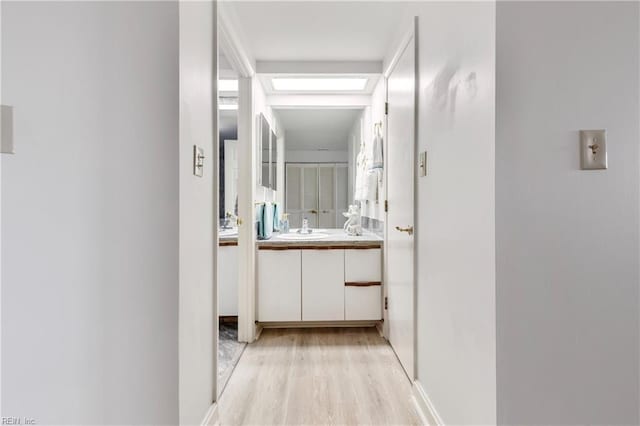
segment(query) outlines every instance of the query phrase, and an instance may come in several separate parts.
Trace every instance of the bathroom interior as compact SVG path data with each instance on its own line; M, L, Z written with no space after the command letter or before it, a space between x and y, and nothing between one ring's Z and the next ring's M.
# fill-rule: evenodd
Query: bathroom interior
M218 394L222 393L248 342L258 339L264 327L377 327L381 334L387 332L384 325L386 291L383 278L383 258L385 195L384 141L386 88L382 72L336 73L301 73L257 72L254 78L243 78L223 45L219 52L219 137L218 316ZM243 105L242 86L250 93L251 106ZM242 114L250 118L243 125Z

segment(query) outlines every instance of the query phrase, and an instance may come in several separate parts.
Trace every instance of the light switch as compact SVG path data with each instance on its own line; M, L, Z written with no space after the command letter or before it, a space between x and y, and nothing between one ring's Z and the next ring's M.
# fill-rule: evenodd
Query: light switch
M580 130L581 168L584 170L607 169L606 130L603 129L599 130Z
M425 177L427 174L427 153L428 152L424 151L419 153L419 158L418 162L419 170L419 177Z
M193 150L193 174L198 177L203 177L204 161L205 158L203 149L194 145Z
M0 152L5 153L14 154L13 127L13 107L4 105L0 105Z

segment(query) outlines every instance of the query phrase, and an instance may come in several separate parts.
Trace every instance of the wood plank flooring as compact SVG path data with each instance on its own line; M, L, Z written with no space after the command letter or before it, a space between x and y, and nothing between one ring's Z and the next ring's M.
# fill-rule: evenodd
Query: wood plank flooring
M374 328L317 328L312 329L265 329L257 342L247 346L219 401L219 417L221 425L415 425L420 423L411 401L411 385L390 347Z

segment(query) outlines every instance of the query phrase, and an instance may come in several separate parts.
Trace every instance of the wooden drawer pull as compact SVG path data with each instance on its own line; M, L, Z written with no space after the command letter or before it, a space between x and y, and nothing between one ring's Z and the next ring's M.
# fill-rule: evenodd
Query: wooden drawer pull
M377 286L381 286L382 284L381 282L377 282L373 281L375 282L345 282L345 286L360 287Z

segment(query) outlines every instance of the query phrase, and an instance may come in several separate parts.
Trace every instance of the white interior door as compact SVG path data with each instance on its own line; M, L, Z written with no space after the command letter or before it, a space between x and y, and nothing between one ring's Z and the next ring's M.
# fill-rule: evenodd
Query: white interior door
M318 166L318 172L319 176L318 181L318 194L319 198L318 202L319 208L319 228L336 228L336 208L335 204L336 186L336 177L335 173L336 167L332 164L322 164Z
M236 205L238 190L238 171L237 140L224 140L224 157L225 167L224 171L225 177L225 184L224 205L225 213L230 212L237 215Z
M285 174L285 188L286 192L285 203L285 211L288 215L290 226L292 228L298 228L301 226L302 214L302 186L302 169L299 165L291 164L287 164Z
M314 228L318 228L318 180L319 174L317 165L302 165L302 185L303 192L302 197L302 216L307 218L309 227Z
M414 41L412 37L401 54L387 79L388 114L387 119L387 190L388 210L386 223L387 229L387 240L385 246L387 253L385 266L388 303L389 340L409 378L414 380L414 238L413 234L414 218L414 186L415 112L415 60Z
M336 164L336 222L335 224L337 228L342 228L346 220L342 213L348 211L349 194L348 177L349 170L347 164Z

